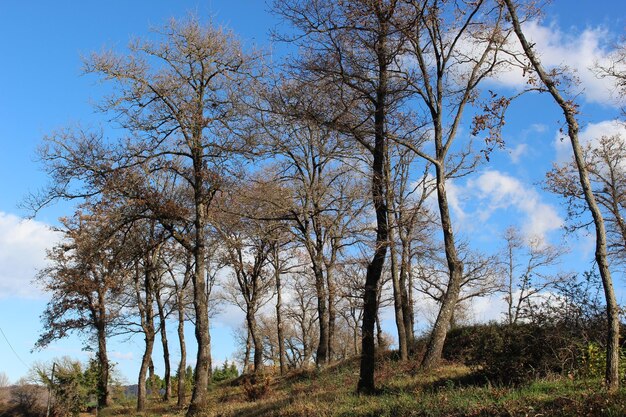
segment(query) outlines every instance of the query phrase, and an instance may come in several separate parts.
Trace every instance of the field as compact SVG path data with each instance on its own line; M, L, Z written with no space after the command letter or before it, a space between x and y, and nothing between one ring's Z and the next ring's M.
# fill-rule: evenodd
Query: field
M354 361L344 362L320 371L313 370L296 372L282 377L264 376L254 383L243 377L212 386L206 416L413 416L518 416L523 417L570 416L626 416L626 390L622 389L617 394L609 395L600 386L600 381L591 379L580 380L558 376L535 381L520 387L494 386L467 367L455 364L448 364L435 371L425 373L417 370L413 363L402 363L387 357L379 363L377 379L380 390L377 396L357 396L355 389L358 376L358 364ZM142 416L183 416L185 411L165 403L153 401L145 413L135 413L131 401L126 405L116 405L99 415ZM252 402L252 396L260 397Z

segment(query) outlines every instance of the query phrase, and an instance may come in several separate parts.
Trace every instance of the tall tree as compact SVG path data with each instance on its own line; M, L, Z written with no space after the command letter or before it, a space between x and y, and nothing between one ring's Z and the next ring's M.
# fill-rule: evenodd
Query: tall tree
M336 291L333 278L333 270L342 249L351 243L354 235L350 229L355 226L357 216L362 209L358 180L352 172L358 163L358 156L353 155L346 137L332 128L310 119L306 116L323 107L327 97L318 95L314 85L307 83L285 82L267 93L260 120L266 139L266 153L279 160L275 163L273 178L283 187L282 191L288 198L270 201L276 216L290 221L292 234L308 253L316 284L320 333L320 338L316 354L317 365L321 365L332 359L336 296Z
M102 104L102 108L116 115L115 121L135 135L135 140L126 144L124 151L129 164L140 164L148 172L163 170L174 173L180 178L191 203L179 209L170 210L179 203L171 198L166 208L158 201L144 200L156 218L160 219L184 248L193 254L195 271L192 280L194 292L195 334L198 346L194 388L188 415L195 415L201 412L206 402L206 395L211 366L206 264L208 213L214 196L221 188L235 153L245 148L247 136L243 133L244 117L241 106L256 58L244 53L233 34L223 29L202 25L195 18L185 22L173 21L159 33L160 41L137 41L129 45L130 54L123 56L110 52L92 55L86 65L86 72L97 74L116 85L113 96Z
M617 303L607 256L607 242L604 218L594 195L587 168L585 163L583 150L578 137L579 129L577 117L577 106L573 100L568 100L559 88L558 80L543 67L531 43L526 39L518 13L519 3L512 0L504 0L514 30L525 54L542 85L546 88L563 113L567 126L568 134L576 163L580 184L588 209L592 214L596 237L595 257L602 281L607 307L608 337L607 335L606 353L607 357L605 379L608 389L613 392L619 388L619 309Z
M253 371L257 373L263 370L263 338L260 332L257 318L260 308L270 300L274 286L273 276L270 272L270 255L273 249L274 233L276 225L271 222L257 220L259 211L264 212L263 207L258 205L252 206L245 203L253 201L242 198L242 194L246 192L240 187L232 190L220 203L221 213L216 215L217 220L215 226L224 245L225 263L231 267L234 273L234 283L230 284L228 293L232 301L242 309L246 316L246 325L249 338L253 346Z
M302 33L300 47L303 52L295 66L297 76L318 86L320 92L331 98L325 108L316 110L311 116L352 137L366 149L371 168L371 199L376 215L376 243L366 277L364 304L360 374L357 390L363 393L374 393L375 345L374 330L378 307L378 291L387 252L389 238L385 188L387 183L386 168L386 152L389 136L396 134L401 135L393 124L392 110L403 100L404 83L395 75L403 43L401 34L393 26L392 22L399 8L398 0L377 0L336 2L328 0L311 2L296 0L276 0L275 10L294 25ZM328 108L340 110L328 115Z
M449 277L439 312L430 336L422 363L425 368L436 366L440 359L447 332L458 300L463 279L463 263L457 246L446 186L447 180L468 173L474 166L475 162L468 144L456 156L453 148L466 107L472 104L477 96L480 83L497 69L501 59L498 52L508 37L508 32L505 27L505 11L499 1L486 0L457 2L411 0L407 2L407 10L396 23L406 37L405 61L413 63L406 69L410 74L410 91L415 100L415 109L428 130L425 134L430 138L432 153L405 141L398 141L432 164L435 170L436 193Z

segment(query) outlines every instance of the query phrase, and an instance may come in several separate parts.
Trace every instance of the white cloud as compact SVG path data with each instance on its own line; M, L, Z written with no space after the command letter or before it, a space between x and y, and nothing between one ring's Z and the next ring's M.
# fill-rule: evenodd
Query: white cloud
M463 222L467 218L467 214L464 211L461 205L461 202L463 191L456 183L453 179L447 179L445 185L446 183L446 193L450 207L451 207L459 222ZM436 194L434 192L435 198L434 202L437 202L436 198Z
M608 63L612 50L605 46L612 43L615 36L603 27L588 28L580 32L569 31L565 32L553 24L545 26L536 21L529 21L523 25L526 36L537 52L543 65L548 68L553 68L559 66L565 66L571 70L579 80L583 95L587 101L605 104L618 104L613 100L612 93L614 86L609 78L599 79L592 69L596 64L603 64ZM526 82L521 69L516 68L499 73L495 78L495 83L520 89ZM513 35L511 39L515 43L514 50L521 51L517 38Z
M533 188L523 183L519 180L505 173L493 170L489 170L480 174L477 178L469 180L466 187L466 193L475 195L481 201L486 201L478 211L478 215L481 221L486 221L497 210L502 210L512 208L521 212L524 216L522 230L527 237L535 236L544 239L546 234L561 227L564 221L558 214L554 207L543 202L538 192Z
M219 307L219 311L211 321L211 325L216 327L225 326L230 327L234 329L239 328L245 320L245 314L241 309L230 302L223 302Z
M591 123L585 126L579 133L579 140L582 146L589 145L594 146L602 136L607 136L620 135L626 139L626 125L618 120L607 120L596 123ZM562 164L570 161L573 155L571 148L571 144L568 138L562 132L558 132L555 136L556 162Z
M528 145L524 143L521 143L514 148L510 150L509 151L509 156L513 164L518 164L522 156L526 154L528 150Z
M494 294L487 297L480 297L472 299L471 304L471 308L473 317L476 322L483 323L491 321L500 321L507 308L507 304L503 298L502 294Z
M8 297L35 298L42 296L41 291L34 286L32 281L38 270L46 265L46 249L51 248L58 239L58 234L52 231L48 226L43 223L31 220L24 220L12 214L0 212L0 299Z

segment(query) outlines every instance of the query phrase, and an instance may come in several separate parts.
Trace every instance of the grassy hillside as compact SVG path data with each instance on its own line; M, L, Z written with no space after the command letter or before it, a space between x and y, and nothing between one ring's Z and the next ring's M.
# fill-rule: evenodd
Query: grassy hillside
M494 386L465 366L449 364L435 371L425 373L418 371L413 363L401 363L388 356L381 361L377 371L377 380L380 387L379 394L371 397L357 396L354 391L358 376L358 362L349 360L320 371L302 371L281 377L264 376L254 383L245 377L212 385L206 416L451 416L626 416L626 391L622 390L614 395L609 395L600 388L600 381L591 379L574 380L564 377L556 377L539 380L520 387ZM183 415L184 411L167 404L154 402L144 416ZM124 407L118 405L100 415L136 415L131 405ZM251 395L261 397L255 401L250 400Z

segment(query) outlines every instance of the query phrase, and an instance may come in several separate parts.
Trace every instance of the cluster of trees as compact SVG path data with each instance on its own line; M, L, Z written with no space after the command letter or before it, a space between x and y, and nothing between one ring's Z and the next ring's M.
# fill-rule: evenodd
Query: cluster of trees
M197 354L189 416L201 411L212 374L209 320L223 301L234 303L245 313L242 360L245 372L259 372L270 361L282 371L315 363L317 367L353 354L361 354L359 393L374 393L375 349L384 344L379 321L380 305L393 305L401 359L408 359L414 345L415 305L420 293L436 301L438 309L421 364L425 369L438 365L450 325L466 299L507 288L508 322L523 320L523 311L540 289L564 278L538 276L536 271L554 264L560 252L542 242L526 242L513 232L507 233L504 263L474 251L456 235L446 185L451 179L469 175L494 146L502 143L500 132L511 98L481 93L481 83L498 72L518 68L529 76L529 91L548 91L564 112L576 163L556 169L549 177L549 188L568 197L572 207L591 211L597 238L596 259L605 292L609 325L606 381L617 388L618 313L607 258L624 248L622 178L624 166L615 159L614 147L623 146L622 138L606 138L608 162L600 150L583 150L579 144L575 102L566 99L556 71L546 72L525 39L520 23L539 12L522 2L487 0L455 2L405 0L321 1L275 0L274 9L294 29L276 37L297 44L298 55L290 57L279 70L265 66L261 53L245 51L231 32L192 20L168 24L155 40L133 41L126 55L107 52L88 57L84 69L114 86L100 106L123 137L108 137L105 132L79 128L61 130L47 137L40 156L52 184L29 202L35 210L56 199L82 199L75 214L60 221L65 239L50 251L51 265L39 273L39 281L54 295L43 316L45 329L37 345L42 347L74 330L82 331L94 340L99 364L98 394L100 407L108 404L108 337L139 332L146 342L139 375L138 411L144 408L148 375L153 373L152 351L158 335L163 346L165 397L172 395L167 320L176 321L181 355L177 375L185 375L186 359L185 321L194 323ZM461 122L472 119L472 134L460 136ZM609 165L613 189L598 186L605 177ZM472 145L486 131L486 148ZM178 403L184 404L184 387L178 386ZM612 67L606 76L624 77Z

